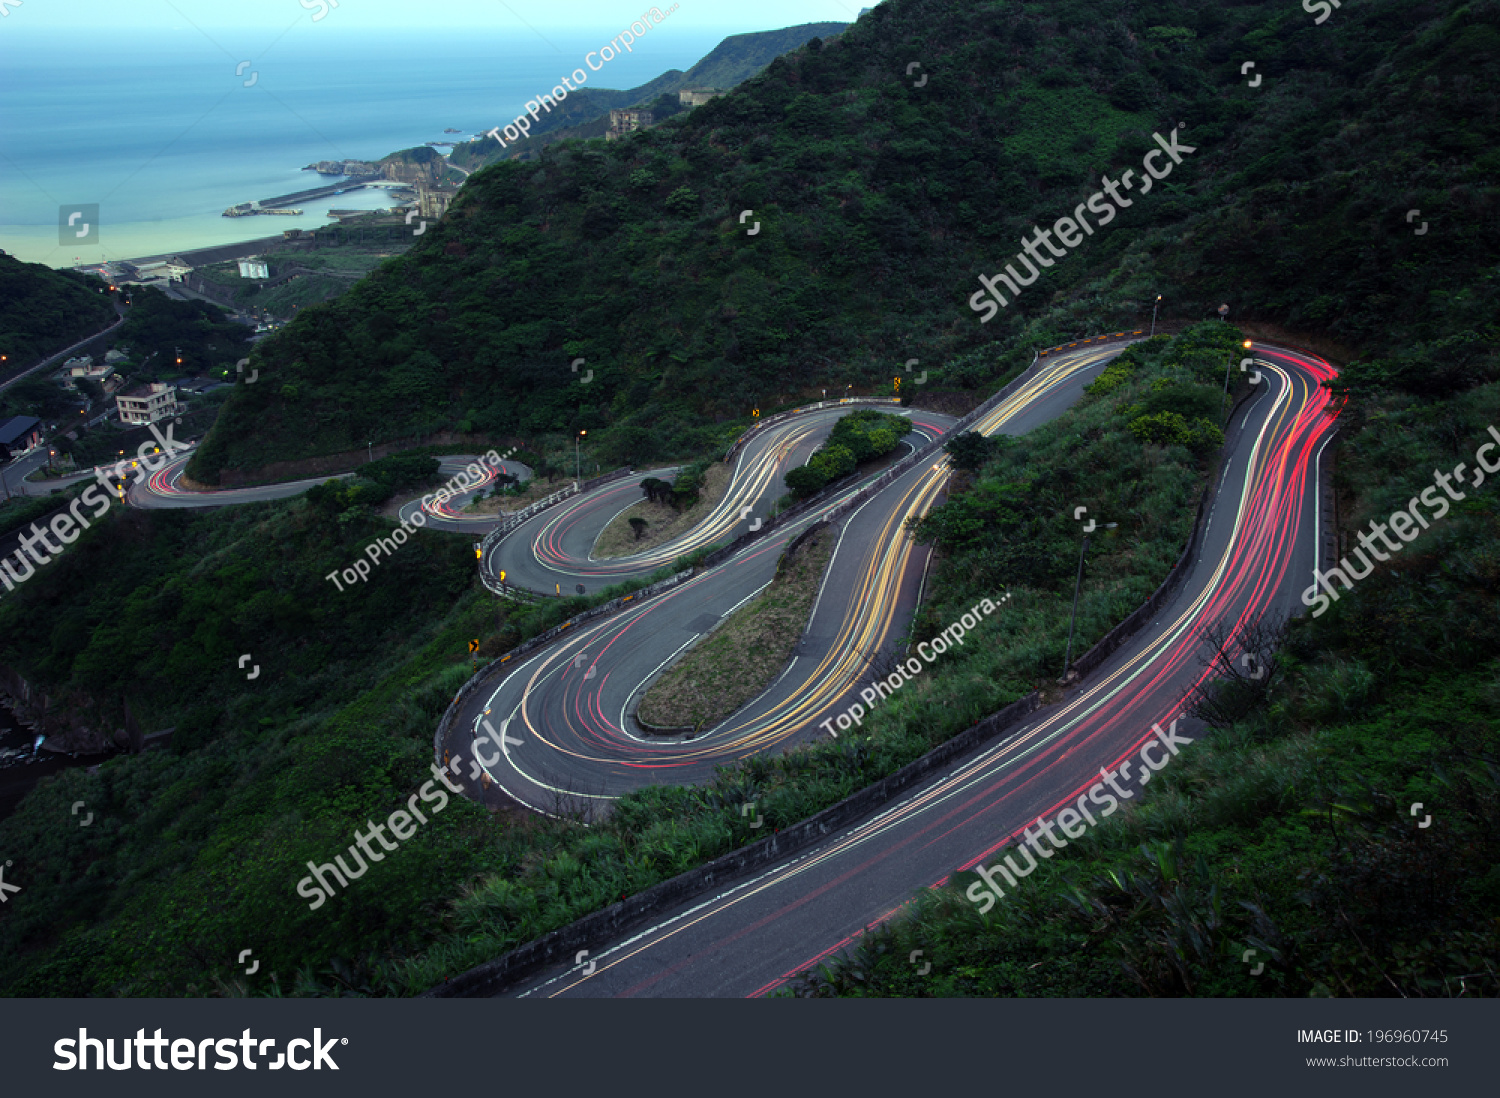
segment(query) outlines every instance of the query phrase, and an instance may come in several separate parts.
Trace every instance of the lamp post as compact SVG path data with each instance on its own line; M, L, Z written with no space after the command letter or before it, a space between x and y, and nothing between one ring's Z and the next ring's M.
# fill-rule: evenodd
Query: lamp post
M1071 664L1071 652L1076 624L1076 617L1081 587L1081 583L1085 558L1091 539L1086 535L1082 544L1076 582L1069 636L1065 658L1065 664L1062 678L1058 681L1067 683ZM1118 523L1105 523L1102 529L1112 529L1117 527Z
M1158 294L1153 305L1153 315L1151 325L1151 330L1150 335L1154 338L1154 328L1157 316L1157 310L1163 295Z
M1229 384L1230 370L1234 364L1234 360L1230 360L1226 365L1226 373L1223 397L1221 401L1221 416L1223 416L1227 405L1227 392ZM1245 351L1249 351L1253 346L1252 340L1245 340L1242 345Z
M586 436L586 430L581 430L575 437L575 472L576 478L581 484L581 439Z
M371 462L373 462L372 448L373 444L370 440L367 444L367 459Z

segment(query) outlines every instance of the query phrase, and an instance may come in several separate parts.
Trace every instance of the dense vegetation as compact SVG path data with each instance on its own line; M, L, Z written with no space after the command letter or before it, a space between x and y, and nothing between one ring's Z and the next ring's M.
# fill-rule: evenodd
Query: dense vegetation
M848 414L837 421L825 442L818 448L805 464L789 471L784 478L790 495L797 500L812 495L827 485L853 472L862 463L886 456L898 448L900 441L911 429L911 422L901 417L870 410L862 410Z
M167 380L204 373L235 375L236 362L247 354L252 331L248 326L228 319L223 308L203 301L177 301L153 286L134 287L126 321L119 333L119 342L129 348L129 363L118 368L132 383Z
M1374 0L1341 8L1325 26L1284 0L1223 6L1090 0L1043 4L887 0L833 43L813 43L727 96L625 142L552 147L541 161L478 171L446 220L336 303L311 310L251 355L268 384L236 387L198 475L451 428L530 437L584 428L606 467L720 445L734 416L842 385L885 380L908 356L932 363L934 382L977 395L1065 336L1119 329L1165 292L1168 315L1196 319L1218 307L1369 350L1339 381L1351 402L1339 476L1351 528L1417 488L1390 472L1468 459L1497 407L1493 284L1498 15L1495 0ZM463 640L480 634L493 655L584 604L500 607L476 592L467 540L426 532L342 594L323 578L388 526L371 516L378 481L338 485L303 501L212 512L110 515L0 607L0 660L106 722L128 701L146 731L175 723L173 747L46 781L0 829L21 893L0 922L0 985L38 995L210 991L246 945L304 993L411 992L759 835L736 811L753 799L772 827L798 820L898 767L1060 671L1079 535L1071 507L1123 523L1094 541L1078 620L1084 648L1154 590L1182 548L1215 445L1212 378L1237 333L1217 323L1134 349L1068 419L1016 440L954 444L970 473L918 531L945 554L916 634L929 635L979 595L1012 594L978 637L865 719L868 735L749 761L703 789L653 789L626 798L603 824L507 819L455 804L366 882L314 914L292 892L307 860L326 861L426 780L434 722L469 671ZM1494 935L1495 512L1478 493L1408 555L1293 635L1265 696L1161 779L1168 792L1108 830L981 925L941 896L823 986L923 993L890 941L926 949L949 993L1207 992L1381 994L1392 986L1451 994L1453 977L1493 972ZM985 327L966 308L977 274L1002 267L1023 233L1068 211L1180 120L1198 151ZM1235 963L1252 933L1275 963L1255 982ZM75 799L102 806L102 828L58 828ZM1428 831L1390 826L1416 800L1441 807ZM1238 65L1252 49L1266 85L1246 89ZM1433 231L1417 236L1403 216L1419 206ZM264 669L253 683L234 664L246 652ZM916 56L930 79L922 89L902 74ZM751 238L736 219L748 207L763 227Z
M374 805L403 803L428 775L434 725L471 669L466 640L482 635L487 658L620 591L501 610L477 586L469 537L422 531L355 586L342 590L324 577L361 557L363 546L392 528L371 510L390 488L362 479L331 484L312 499L203 511L112 511L0 605L0 664L18 668L87 724L110 729L123 725L127 703L144 733L175 726L170 749L112 759L94 776L71 770L44 781L0 827L0 839L26 891L0 921L0 988L20 995L209 994L234 972L227 959L249 942L288 980L300 968L337 990L344 961L416 951L431 934L430 920L477 872L499 871L545 843L527 822L494 818L464 801L436 816L378 882L313 915L293 890L307 860L326 861L348 844ZM57 826L74 800L85 799L100 818L88 831Z
M1034 4L890 0L830 42L813 41L723 97L622 142L554 145L539 162L505 162L474 173L439 226L336 303L310 310L257 352L279 383L239 393L218 429L224 444L199 453L193 475L211 482L218 468L347 449L370 438L410 437L463 417L488 433L588 430L614 464L706 450L705 425L847 384L873 386L909 357L942 365L941 383L983 390L999 370L994 351L1132 325L1161 291L1165 315L1196 319L1230 302L1232 315L1318 329L1354 348L1484 326L1500 232L1489 206L1496 153L1483 128L1495 115L1495 0L1374 0L1341 10L1324 25L1284 0L1206 6L1175 0L1140 9L1121 0ZM987 326L967 306L979 274L999 270L1034 224L1049 225L1155 147L1151 136L1178 125L1193 151L1159 184L1054 266ZM1250 89L1238 67L1251 53L1265 84ZM930 79L919 89L903 73L914 56ZM1432 224L1423 236L1403 219L1411 208ZM595 376L584 386L569 365L581 357ZM753 237L737 218L746 208L762 228Z
M1486 485L1318 618L1296 619L1271 673L1260 683L1226 677L1203 713L1219 725L1153 781L1149 798L1069 844L983 917L961 893L977 876L958 872L947 888L921 896L909 915L866 937L857 950L804 977L795 990L810 995L1091 995L1492 996L1500 994L1500 732L1500 631L1496 592L1500 571L1500 506ZM1354 502L1346 529L1389 515L1430 482L1428 470L1467 462L1500 418L1500 384L1471 382L1417 397L1384 362L1348 368L1339 387L1361 394L1347 416L1339 472L1341 494ZM920 948L934 968L921 978L905 959ZM1266 968L1257 976L1243 957L1248 948Z
M8 380L15 373L113 323L115 316L108 295L101 294L99 280L70 271L53 270L41 264L25 263L8 255L0 255L0 353L5 359L0 365L0 381Z
M0 829L28 901L0 926L0 984L19 994L206 993L230 978L231 942L255 941L266 968L307 993L336 993L351 981L374 993L409 993L757 837L737 810L755 799L772 827L793 823L889 773L1051 676L1062 659L1068 608L1042 585L1019 585L977 643L887 703L865 723L873 742L836 741L748 762L701 790L651 789L625 798L604 823L496 819L467 804L449 808L371 883L312 913L293 892L308 860L327 862L365 820L387 814L425 780L433 727L468 671L464 640L484 636L481 656L497 654L588 603L572 599L519 610L478 595L467 538L423 532L356 586L341 592L323 577L359 558L363 545L388 528L371 510L433 469L431 458L406 454L365 465L357 477L316 487L303 500L210 512L115 512L0 607L1 660L48 684L61 702L117 727L127 700L144 731L175 725L172 751L112 760L94 779L72 771L42 785ZM1031 462L1052 466L1066 453L1090 468L1153 468L1151 480L1128 497L1140 525L1097 554L1081 616L1080 636L1095 636L1162 580L1180 548L1204 468L1186 449L1145 447L1130 438L1118 407L1234 331L1216 322L1204 332L1155 343L1138 360L1139 378L1025 440ZM108 826L81 834L52 825L77 798L97 807ZM247 652L262 669L252 683L236 661ZM43 637L19 627L37 614L51 623ZM1057 530L1044 529L1033 551L1039 555Z

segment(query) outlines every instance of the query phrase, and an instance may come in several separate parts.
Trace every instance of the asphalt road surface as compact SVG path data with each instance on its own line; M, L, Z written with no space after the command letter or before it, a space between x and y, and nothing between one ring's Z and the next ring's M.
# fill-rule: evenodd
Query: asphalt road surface
M769 690L715 727L652 737L631 716L640 696L680 653L770 583L785 545L875 478L875 472L848 485L805 516L670 591L611 616L582 624L562 642L547 646L466 703L456 725L501 744L501 755L482 770L522 805L550 814L601 809L624 792L651 784L697 784L713 776L716 766L836 733L826 722L843 712L885 656L894 654L917 606L929 551L913 542L902 526L908 516L925 514L939 498L948 475L946 456L914 466L835 525L836 546L810 619L793 658ZM740 453L725 499L697 531L640 557L593 563L586 552L600 528L628 501L639 499L638 478L613 483L544 512L500 542L490 557L503 560L510 582L529 586L649 574L688 548L714 540L725 542L747 529L741 508L768 497L786 469L802 462L848 407L832 406L768 427ZM1123 345L1090 348L1053 359L1034 379L974 424L982 433L1022 433L1060 413ZM920 410L908 412L913 423L909 445L940 437L953 420Z
M589 969L572 965L541 974L514 993L549 996L749 996L766 995L898 910L915 892L990 859L1038 818L1053 818L1109 773L1131 797L1139 794L1154 766L1164 766L1204 730L1179 712L1186 689L1207 676L1203 627L1295 613L1314 566L1318 516L1316 467L1333 426L1319 382L1333 371L1314 357L1263 346L1257 349L1263 388L1236 413L1226 441L1227 460L1207 514L1205 536L1182 584L1160 613L1093 674L998 743L982 748L851 828L591 952ZM847 533L840 547L865 546L830 574L808 635L818 642L805 657L821 670L804 674L801 656L768 694L700 740L678 745L636 742L624 724L621 700L641 679L642 669L664 657L710 603L717 572L737 575L741 599L762 575L751 561L775 553L760 544L680 591L693 597L665 598L636 611L606 619L532 658L512 673L464 719L510 718L503 757L491 776L529 803L568 805L581 797L604 797L651 780L692 781L716 761L798 739L849 694L840 688L841 633L820 623L818 614L851 615L865 629L892 636L920 559L899 557L896 517L928 504L916 469L850 518L848 530L876 531L872 541ZM1016 396L1021 407L993 412L981 429L1022 431L1058 412L1104 356L1093 350L1062 384ZM903 591L863 615L869 581Z

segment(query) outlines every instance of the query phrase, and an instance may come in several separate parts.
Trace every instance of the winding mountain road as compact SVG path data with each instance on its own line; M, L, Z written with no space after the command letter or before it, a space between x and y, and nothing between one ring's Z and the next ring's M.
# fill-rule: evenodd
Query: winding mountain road
M711 728L652 736L632 716L641 695L681 652L770 583L784 546L874 480L879 472L857 479L770 535L665 593L597 621L583 623L559 643L549 645L464 702L454 726L500 746L497 758L478 753L483 773L521 804L550 814L604 806L626 791L657 783L693 784L708 780L719 765L828 734L818 727L848 707L881 655L895 652L919 600L929 555L902 528L907 517L924 514L939 499L948 474L946 455L916 464L841 520L833 533L837 543L811 617L791 662L771 687L740 711ZM595 563L587 553L599 531L638 491L636 478L613 483L544 512L514 531L486 557L486 567L505 567L511 582L545 589L582 578L598 583L648 575L686 551L746 531L745 507L761 511L787 469L801 463L847 409L832 405L765 428L740 453L726 497L700 527L682 539L636 558ZM1049 360L1032 379L972 425L982 433L1022 433L1062 412L1122 345L1090 347ZM915 410L909 444L938 438L954 423L950 417Z
M1136 796L1158 767L1204 733L1178 709L1187 688L1211 674L1203 664L1202 629L1296 612L1316 559L1319 518L1317 464L1334 427L1323 382L1333 368L1313 356L1261 345L1257 350L1263 388L1235 414L1226 442L1226 455L1194 560L1160 612L1059 703L1038 711L999 742L982 747L844 831L709 895L689 900L642 928L591 951L589 963L547 970L509 993L532 996L755 996L770 993L897 911L920 889L948 880L953 870L985 865L1038 818L1052 819L1111 773L1125 795ZM528 803L606 797L651 781L694 781L720 762L805 737L849 696L859 669L853 665L854 638L886 641L895 636L922 564L895 520L930 506L943 472L939 463L913 471L850 517L801 654L767 695L694 742L666 744L639 739L628 726L628 703L655 665L734 593L743 600L769 570L777 542L759 544L654 604L604 620L525 662L465 716L477 724L487 713L509 720L503 759L491 776ZM1027 394L1019 407L987 416L981 431L1023 430L1064 406L1087 370L1107 357L1091 352L1053 363L1053 370L1072 365L1066 384Z

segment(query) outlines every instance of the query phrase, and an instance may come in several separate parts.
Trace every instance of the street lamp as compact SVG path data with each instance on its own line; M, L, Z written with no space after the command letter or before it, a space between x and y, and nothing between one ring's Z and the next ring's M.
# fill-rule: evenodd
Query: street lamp
M581 482L581 441L582 437L586 436L586 430L581 430L575 437L575 456L576 466L575 471L576 479Z
M373 462L372 448L373 444L371 440L367 444L367 457L370 462Z
M1158 294L1153 305L1153 315L1151 325L1151 330L1150 335L1154 338L1154 328L1156 321L1157 313L1157 309L1162 298L1162 295Z
M1227 404L1227 394L1231 369L1234 364L1234 360L1230 360L1226 365L1226 373L1223 397L1221 401L1221 416L1223 415ZM1245 340L1242 345L1244 350L1248 351L1252 348L1253 344L1252 340Z
M1071 652L1074 634L1085 557L1090 543L1090 538L1086 534L1082 544L1076 582L1069 636L1062 679L1058 680L1064 684L1068 681L1069 671L1071 664ZM1105 523L1102 529L1112 529L1117 527L1118 523Z

